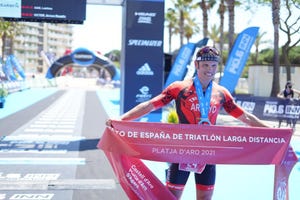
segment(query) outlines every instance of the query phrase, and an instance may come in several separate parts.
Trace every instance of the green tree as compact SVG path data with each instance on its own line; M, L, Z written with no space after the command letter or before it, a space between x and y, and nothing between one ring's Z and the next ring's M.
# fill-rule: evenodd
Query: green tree
M182 46L184 42L183 43L184 38L186 35L185 30L188 30L193 27L186 28L189 26L187 23L190 19L190 14L192 11L193 10L197 8L197 4L193 4L193 0L172 0L172 1L174 5L175 16L179 17L178 18L178 31L180 39L180 46Z
M268 48L260 51L258 56L257 63L254 63L254 61L255 53L251 53L251 55L252 59L248 61L250 65L255 64L268 65L272 65L273 63L274 52L273 48ZM300 64L300 46L299 46L292 48L289 54L289 60L295 65L299 66ZM284 62L282 54L280 53L279 58L280 56L280 63L282 63ZM282 48L278 50L280 51L278 52L282 52Z
M273 58L272 62L273 64L273 75L272 86L270 96L276 97L280 89L280 75L279 77L280 71L280 66L279 47L279 37L280 17L280 0L256 0L252 1L247 1L251 3L256 3L269 6L271 4L272 17L273 31Z
M299 18L293 19L292 16L292 10L294 14L295 13L299 13L300 11L300 1L294 0L284 0L283 4L285 5L281 7L282 11L283 9L285 10L287 15L283 18L282 14L281 17L280 30L284 32L286 36L287 39L285 43L282 47L283 64L285 65L286 69L286 80L291 80L291 63L289 57L290 52L293 48L299 44L300 40L299 34L300 26L300 16L297 17ZM293 35L297 36L292 40Z
M213 41L213 46L215 46L217 45L215 44L220 42L220 36L219 38L220 32L220 28L215 24L213 24L211 28L211 32L210 30L208 33L209 38Z
M6 44L9 44L9 50L8 54L12 54L13 52L13 40L16 35L19 31L21 27L20 26L17 22L12 22L6 21L5 22L3 18L0 18L0 35L2 42L2 48L1 46L2 52L2 59L5 55L5 47L7 47L8 45Z
M209 10L213 8L213 7L216 3L216 0L202 0L198 3L202 11L203 25L203 36L205 39L208 35L208 14Z
M264 41L262 40L263 36L267 33L265 32L261 33L258 33L257 37L254 44L255 46L255 53L253 61L253 64L258 64L259 48L260 45L267 42L268 41Z
M234 21L235 14L234 10L235 6L235 0L225 0L227 4L228 13L229 15L228 19L229 25L229 33L228 37L229 43L229 49L231 49L233 45L234 41L234 23L235 19Z
M283 58L283 63L287 64L290 57L288 54L290 53L292 48L296 46L290 44L292 40L289 41L289 37L291 37L292 33L299 34L299 14L297 19L290 26L289 22L288 22L292 15L292 12L289 11L289 7L292 3L297 9L297 11L293 13L299 13L299 7L300 1L298 0L284 1L286 6L282 6L280 0L256 0L259 4L272 5L272 19L274 38L273 45L274 43L273 52L273 58L272 62L273 66L273 75L272 88L270 96L276 96L280 89L280 64L281 60L280 59L279 36L279 29L286 33L288 40L282 48L282 53L287 54L282 56L286 58ZM285 19L282 18L281 9L287 9L287 15ZM294 44L296 45L299 39L300 38L296 39ZM287 75L291 73L287 71Z
M119 69L120 67L120 62L121 54L120 50L111 50L111 51L105 54L104 56L108 57Z
M238 6L242 5L241 1L229 0L225 0L226 4L226 6L228 13L228 39L229 49L230 51L233 46L236 34L235 33L235 7ZM245 1L244 3L246 3Z
M172 50L172 36L178 32L178 28L177 23L178 25L178 19L175 10L172 8L168 8L167 13L166 11L165 19L167 23L168 32L168 36L169 52L170 54Z
M280 16L280 0L272 0L272 21L274 29L274 48L273 67L273 79L271 93L270 95L274 97L277 96L278 93L280 89L280 77L279 79L280 67L279 48L279 36Z
M224 0L221 0L219 5L218 12L220 16L220 26L219 30L220 34L220 39L219 43L220 45L220 49L221 55L222 55L224 43L224 17L226 10L226 8ZM222 67L221 65L221 69L222 71Z
M200 30L199 27L195 21L195 19L191 19L189 16L186 20L185 27L184 26L185 33L185 37L187 40L188 43L190 39L195 33L199 33Z

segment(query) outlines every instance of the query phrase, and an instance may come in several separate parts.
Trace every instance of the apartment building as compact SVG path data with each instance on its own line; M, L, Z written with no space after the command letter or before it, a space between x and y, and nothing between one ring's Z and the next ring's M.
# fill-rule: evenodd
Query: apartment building
M57 23L58 24L35 22L19 22L21 26L20 33L18 33L13 42L13 50L14 54L27 73L46 73L50 65L46 61L41 54L42 51L49 55L49 54L55 56L56 59L64 55L64 52L68 49L72 49L73 31L73 25L69 24L65 24Z

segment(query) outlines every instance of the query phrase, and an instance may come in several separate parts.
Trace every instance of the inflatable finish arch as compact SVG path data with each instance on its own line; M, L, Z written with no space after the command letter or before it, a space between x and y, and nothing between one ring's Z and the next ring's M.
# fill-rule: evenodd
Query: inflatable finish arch
M92 66L99 70L101 69L105 69L111 76L112 80L119 80L120 78L120 73L118 69L109 59L104 56L100 55L96 55L91 51L85 48L79 48L75 50L70 54L65 56L64 56L55 61L50 67L47 72L46 77L46 78L50 79L59 76L59 73L60 69L67 65L74 63L74 64L78 64L79 66L88 67Z

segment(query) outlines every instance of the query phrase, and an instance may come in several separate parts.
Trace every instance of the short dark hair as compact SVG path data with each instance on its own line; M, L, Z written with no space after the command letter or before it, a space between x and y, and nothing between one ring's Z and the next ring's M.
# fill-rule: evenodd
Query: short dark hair
M293 85L292 81L287 81L285 87L286 89L290 84L292 86Z

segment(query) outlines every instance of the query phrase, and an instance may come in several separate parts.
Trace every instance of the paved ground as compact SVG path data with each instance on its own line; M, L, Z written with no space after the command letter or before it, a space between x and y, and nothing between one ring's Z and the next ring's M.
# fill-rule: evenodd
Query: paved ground
M249 200L255 199L258 200L272 200L272 195L274 172L274 166L256 166L224 165L218 165L216 190L215 191L214 200L223 200L226 195L225 199L238 200L236 199ZM119 89L114 89L110 88L93 88L106 112L106 115L110 117L117 117L119 114L119 106L120 93ZM47 97L58 90L49 88L45 90L44 89L28 91L27 90L26 101L20 101L19 103L12 106L6 113L0 111L0 119L6 116L12 115L16 111L29 106L28 102L36 102ZM294 200L299 199L300 193L298 186L300 179L300 166L298 161L298 163L293 170L290 177L290 200ZM154 171L157 177L161 178L161 181L164 182L165 170L168 164L149 161L144 161L149 168ZM184 192L182 199L185 200L195 199L195 193L193 179L190 178ZM291 143L299 158L300 150L300 127L298 123L292 139ZM231 125L235 126L242 125L240 122L229 116L224 115L220 115L218 119L218 124L223 125ZM277 122L266 121L276 128ZM104 124L104 119L100 119L99 124ZM105 196L105 199L112 199L111 196ZM0 124L1 128L5 129L7 127ZM18 97L22 99L22 93L20 93ZM34 91L40 95L33 95ZM9 119L5 124L10 123ZM67 85L64 89L68 88ZM93 200L95 199L91 198L89 199ZM91 103L95 104L96 102Z
M87 90L80 88L67 88L63 89L57 88L32 89L14 93L8 96L4 109L0 109L0 199L24 199L31 200L35 199L54 200L80 200L84 199L97 200L113 200L115 199L126 200L127 197L117 180L110 165L103 152L99 150L96 146L105 127L104 122L107 118L105 110L102 106L95 90Z

